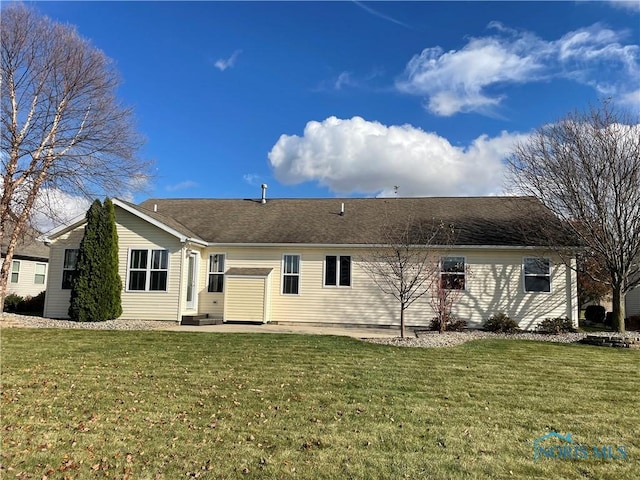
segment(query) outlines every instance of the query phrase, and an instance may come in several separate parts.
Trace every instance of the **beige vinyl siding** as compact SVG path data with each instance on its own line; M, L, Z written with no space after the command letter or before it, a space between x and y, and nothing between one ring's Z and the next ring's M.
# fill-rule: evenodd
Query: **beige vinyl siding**
M224 321L248 321L265 322L266 316L265 292L267 277L226 277L226 291L224 307Z
M48 269L47 262L29 260L27 259L14 258L9 274L7 286L7 294L15 294L24 297L34 297L46 289L46 274ZM36 268L36 264L41 264L45 266L45 284L39 284L35 283ZM19 262L18 283L11 282L13 270L13 262Z
M123 313L122 318L131 319L178 321L182 313L182 295L181 280L183 276L181 260L184 251L181 242L174 236L122 209L116 207L116 213L119 247L119 270L123 283L122 303ZM169 254L167 285L167 291L128 291L127 264L130 249L167 249Z
M202 314L208 314L210 318L224 319L224 297L227 287L226 282L226 278L224 279L223 292L219 293L215 292L208 292L208 268L209 256L212 254L226 254L226 249L206 249L201 251L201 255L199 264L198 289L199 294L198 303L198 312ZM229 268L225 262L225 270Z
M52 318L68 318L68 313L70 297L70 290L62 290L62 284L64 255L65 249L78 249L84 234L84 225L77 228L60 236L51 244L50 249L49 263L45 303L44 316Z
M383 294L358 264L366 253L362 248L258 247L226 247L226 270L233 267L256 268L272 268L270 294L270 321L282 322L377 325L399 325L399 305L393 297ZM529 250L486 249L456 250L445 254L465 257L467 266L466 291L461 291L454 311L457 316L468 321L470 327L481 327L485 320L497 312L504 312L519 322L522 328L533 328L544 318L560 316L574 317L575 279L568 275L563 264L551 255ZM548 293L526 293L524 289L522 265L524 257L545 256L552 259L552 291ZM352 255L351 287L324 287L324 263L326 255ZM299 295L282 295L282 260L284 254L301 254ZM434 315L429 297L425 297L413 304L405 313L408 326L427 326ZM219 312L220 300L214 305L211 299L228 294L228 284L224 294L202 294L200 308L202 313ZM205 256L219 250L208 249ZM202 280L202 289L206 292L206 282ZM201 272L201 277L206 276L206 266Z
M628 317L638 315L640 315L640 285L627 293L625 301L626 301L626 316Z
M119 273L123 283L122 302L123 314L121 318L153 320L178 321L181 315L181 258L183 250L179 239L122 209L116 207L116 216L119 247ZM128 257L130 249L166 249L169 253L167 291L127 291L127 268ZM62 270L65 248L79 248L84 232L84 226L81 226L55 239L50 249L49 276L45 306L45 315L54 318L68 318L70 290L62 290Z

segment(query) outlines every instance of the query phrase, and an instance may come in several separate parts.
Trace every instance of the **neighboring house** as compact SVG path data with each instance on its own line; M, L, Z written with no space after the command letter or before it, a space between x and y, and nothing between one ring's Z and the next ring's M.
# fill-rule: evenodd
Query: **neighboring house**
M7 284L7 295L14 294L24 297L34 297L46 289L49 252L49 248L41 241L37 239L38 233L30 230L27 236L18 243L15 250L11 266L9 272L9 276ZM0 258L4 259L6 252L6 245L2 245Z
M625 309L626 317L636 316L640 316L640 286L637 286L626 294L625 303L626 301L626 307Z
M437 253L447 268L443 275L458 275L455 284L461 291L453 313L478 328L492 315L503 311L528 330L547 317L569 316L577 325L578 314L576 276L536 235L535 226L543 222L558 222L536 199L521 197L477 197L473 198L319 199L222 200L214 199L152 199L137 205L114 199L119 241L123 318L181 321L183 317L200 315L225 321L236 321L383 326L399 325L399 304L391 297L382 293L362 269L361 262L373 245L383 243L383 231L393 219L435 220L455 230L455 245L440 246ZM71 280L85 221L82 217L49 233L48 238L51 243L50 270L45 309L45 316L67 318ZM435 316L425 296L406 311L406 326L425 326Z

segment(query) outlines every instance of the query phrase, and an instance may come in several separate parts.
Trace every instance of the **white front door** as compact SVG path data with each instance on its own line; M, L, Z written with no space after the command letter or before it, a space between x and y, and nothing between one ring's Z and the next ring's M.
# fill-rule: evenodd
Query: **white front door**
M186 309L189 310L197 310L197 275L198 271L197 266L197 253L189 253L187 268Z

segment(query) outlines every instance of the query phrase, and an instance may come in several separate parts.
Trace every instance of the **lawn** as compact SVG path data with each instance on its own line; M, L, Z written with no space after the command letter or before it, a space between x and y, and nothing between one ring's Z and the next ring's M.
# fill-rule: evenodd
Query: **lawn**
M636 478L640 467L640 352L595 347L506 340L485 340L445 349L408 349L369 344L343 337L66 330L5 329L1 333L2 391L1 478L64 479L106 478L127 479L232 478L363 478L444 478ZM534 460L534 440L553 430L565 436L568 432L590 458ZM593 459L593 445L610 453L627 458ZM544 447L569 445L558 439L547 439Z

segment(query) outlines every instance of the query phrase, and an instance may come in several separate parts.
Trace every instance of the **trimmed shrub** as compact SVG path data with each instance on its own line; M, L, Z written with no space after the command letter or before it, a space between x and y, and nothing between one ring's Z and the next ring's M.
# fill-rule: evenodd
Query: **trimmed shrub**
M576 331L571 320L567 317L557 317L555 318L547 318L541 322L538 326L538 331L541 333L556 334L572 332Z
M43 314L46 292L42 291L41 293L34 297L29 296L25 297L23 301L18 305L18 311L22 313L26 313L38 315L42 315Z
M634 315L634 316L627 317L625 326L626 330L636 331L640 331L640 315Z
M606 316L606 311L605 307L598 305L588 305L585 310L585 321L592 323L604 323Z
M444 331L463 331L466 327L468 323L464 320L458 320L451 318L445 324ZM440 331L440 323L439 318L435 317L430 321L429 329L433 331Z
M17 312L20 304L24 301L24 298L19 295L13 293L6 296L4 306L4 311L10 313Z
M492 332L507 333L517 333L520 329L517 322L512 319L504 313L500 312L492 316L487 320L483 326L484 330Z

